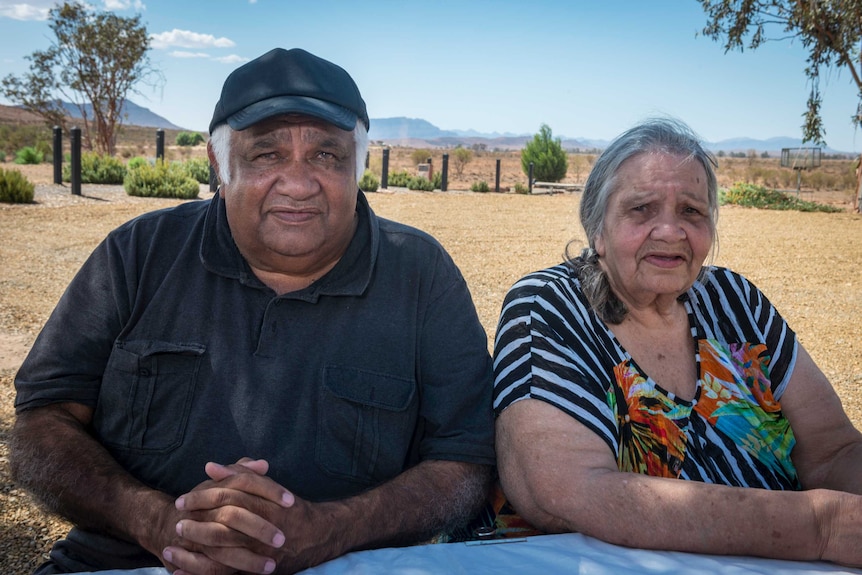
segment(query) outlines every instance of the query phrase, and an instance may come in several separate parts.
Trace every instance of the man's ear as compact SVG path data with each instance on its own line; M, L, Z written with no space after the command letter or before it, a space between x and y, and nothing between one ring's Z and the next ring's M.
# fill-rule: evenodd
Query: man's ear
M210 164L213 168L215 172L216 176L218 180L218 193L224 198L224 192L222 189L222 183L219 176L220 173L219 166L210 141L207 141L207 156Z

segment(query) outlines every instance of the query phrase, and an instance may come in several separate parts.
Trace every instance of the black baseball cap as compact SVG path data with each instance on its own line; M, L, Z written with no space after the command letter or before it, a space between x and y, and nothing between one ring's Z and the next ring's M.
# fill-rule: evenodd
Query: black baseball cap
M368 130L370 124L365 104L355 83L349 74L341 67L301 49L288 50L276 48L234 70L225 81L209 127L210 134L219 124L226 123L235 130L242 130L272 116L288 113L307 114L321 119L345 130L352 130L360 119Z

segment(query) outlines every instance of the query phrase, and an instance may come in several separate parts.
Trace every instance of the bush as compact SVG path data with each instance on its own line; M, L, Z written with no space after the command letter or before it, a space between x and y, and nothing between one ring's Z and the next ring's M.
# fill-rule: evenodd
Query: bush
M414 165L425 163L428 159L432 157L431 152L427 149L414 149L411 154L411 160Z
M0 150L0 162L6 163L6 154L5 150Z
M402 187L407 187L412 177L407 171L396 171L389 174L387 183L389 186Z
M520 194L528 194L529 192L529 187L519 182L518 182L514 185L514 189L515 193Z
M204 137L200 133L196 132L179 132L176 137L175 141L176 145L181 146L195 146L200 144L204 142Z
M162 160L157 160L155 165L142 165L128 171L123 183L126 193L131 196L168 198L189 199L197 198L200 190L198 181L189 177L184 165L175 163L167 164Z
M470 187L471 191L476 192L485 193L489 192L489 185L484 181L473 182Z
M553 140L551 128L545 124L541 125L540 132L534 136L533 140L527 143L521 154L522 169L527 176L530 172L529 167L533 162L533 181L559 182L566 176L568 165L567 155L562 148L560 139Z
M210 166L208 158L190 158L184 162L184 166L187 172L188 176L202 184L209 184Z
M411 177L407 184L407 188L411 190L428 191L434 191L434 185L432 181L420 176L415 177Z
M35 149L43 155L43 158L49 159L48 162L53 156L53 148L51 144L44 140L40 140L35 144Z
M35 185L28 180L17 170L5 170L0 167L0 202L13 203L29 203L33 201L35 189Z
M442 171L435 171L431 179L433 189L438 189L442 190Z
M380 183L374 174L369 170L365 170L365 171L358 184L359 188L364 192L372 193L377 191L379 187Z
M126 166L118 159L112 156L106 156L93 152L84 152L81 157L81 183L102 184L119 184L123 183L126 172ZM67 182L71 181L71 163L65 163L63 167L63 181Z
M456 177L461 178L465 167L473 158L473 152L470 150L462 147L459 145L452 151L452 161L454 170Z
M737 183L721 193L720 201L724 204L734 204L746 207L779 210L793 210L807 212L839 212L844 211L836 207L797 199L778 191L768 189L761 186L745 183Z
M127 163L127 170L132 170L144 165L150 165L149 161L145 158L140 156L136 156L129 159Z
M35 148L36 147L28 146L17 151L14 163L21 165L26 165L41 164L44 159L44 155Z

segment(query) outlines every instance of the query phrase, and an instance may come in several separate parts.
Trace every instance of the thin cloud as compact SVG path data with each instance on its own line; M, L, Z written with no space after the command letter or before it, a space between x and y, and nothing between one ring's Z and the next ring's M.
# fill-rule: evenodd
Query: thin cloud
M236 45L233 41L225 37L217 38L209 34L202 34L184 30L175 29L170 31L151 35L152 43L152 48L163 49L172 47L192 49L209 48L228 48Z
M139 12L145 10L146 7L141 0L104 0L104 5L106 10L126 10L133 9Z
M16 3L0 0L0 18L8 18L21 21L44 20L48 18L49 9L53 6L53 2L44 2Z
M246 62L250 60L249 58L243 57L236 55L228 55L230 56L219 57L213 59L221 63L231 64L240 63Z
M170 52L170 56L177 58L201 58L206 59L210 58L210 55L206 53L200 52L176 51Z
M0 18L8 18L21 21L40 21L48 19L49 10L57 4L56 0L37 0L29 2L16 2L8 0L0 0ZM104 10L116 11L133 9L140 12L147 8L142 0L103 0ZM95 9L90 4L84 4L90 9Z

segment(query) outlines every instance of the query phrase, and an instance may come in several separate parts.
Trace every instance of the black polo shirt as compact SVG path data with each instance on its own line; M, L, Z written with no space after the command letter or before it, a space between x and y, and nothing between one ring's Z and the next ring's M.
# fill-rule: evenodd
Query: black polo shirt
M143 215L112 231L88 259L61 299L17 375L17 411L57 402L79 402L94 408L93 432L125 469L146 484L176 496L205 480L205 462L231 463L244 456L268 459L272 478L305 499L322 500L346 497L384 482L425 458L493 464L492 374L486 339L462 275L439 243L422 231L376 217L359 191L357 232L344 256L329 273L304 290L279 296L255 277L232 240L222 199L189 203Z

